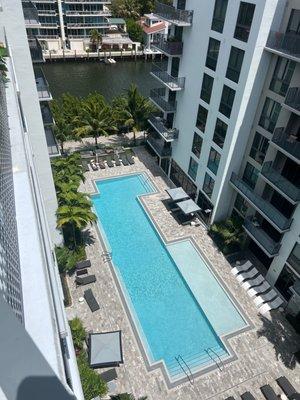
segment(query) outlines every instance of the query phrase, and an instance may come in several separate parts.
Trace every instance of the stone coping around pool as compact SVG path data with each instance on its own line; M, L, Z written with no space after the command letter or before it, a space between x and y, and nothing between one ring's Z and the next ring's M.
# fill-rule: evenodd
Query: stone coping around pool
M164 378L168 388L171 389L190 380L189 375L196 378L212 371L218 368L222 370L223 366L238 359L237 355L230 344L230 339L249 330L255 328L250 319L245 314L237 302L233 297L230 291L225 283L216 271L206 256L201 250L192 236L188 235L184 236L179 239L168 240L163 233L153 217L143 198L145 198L160 193L160 191L151 177L146 171L125 174L121 174L113 177L105 177L92 180L94 191L91 195L93 196L100 194L96 182L105 180L125 178L128 176L141 175L146 176L146 180L150 182L153 188L153 192L148 193L138 196L139 201L158 233L164 244L168 245L188 240L190 241L198 253L204 260L211 272L245 321L246 323L245 327L225 335L219 336L229 356L221 359L218 356L218 361L212 360L212 365L204 366L189 374L183 373L187 376L173 380L170 376L164 360L152 362L149 360L149 356L145 347L145 343L151 352L151 350L144 335L143 330L138 328L140 325L129 296L127 293L126 288L121 282L121 276L120 278L110 257L108 263L120 296L130 324L146 365L147 371L152 371L158 368L160 369ZM111 252L106 236L101 224L96 223L96 229L100 241L107 254ZM178 270L182 277L186 282L185 278L179 269ZM142 341L141 336L143 336L145 342ZM202 306L196 300L200 307Z

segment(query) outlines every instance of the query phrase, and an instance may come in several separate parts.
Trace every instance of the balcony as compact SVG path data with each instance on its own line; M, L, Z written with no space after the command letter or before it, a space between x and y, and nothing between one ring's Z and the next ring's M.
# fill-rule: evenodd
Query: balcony
M268 235L259 225L258 223L250 219L246 218L244 222L244 228L247 233L263 250L269 257L273 257L277 255L278 255L281 245L281 244L276 242L270 237Z
M98 11L92 10L87 11L79 10L75 10L77 11L71 10L67 10L66 12L66 16L72 17L81 16L98 16L109 17L111 16L111 12L108 10L96 10Z
M150 100L161 110L166 113L174 113L176 110L176 102L174 101L169 101L165 99L166 94L166 90L163 88L159 88L157 89L152 89L150 92Z
M28 35L28 40L31 56L33 63L41 63L45 61L43 55L42 49L40 44L37 38L33 36L34 37L29 37Z
M190 26L192 25L193 15L193 11L176 9L175 7L171 6L158 2L155 3L155 7L154 14L159 18L165 20L175 25L184 27L185 26Z
M171 142L178 138L178 130L175 128L169 128L165 126L166 122L162 118L151 115L148 120L148 121L151 125L162 138L167 142Z
M159 157L171 157L172 152L172 148L170 147L166 147L166 142L162 139L156 138L152 136L150 136L147 138L147 142L148 144Z
M106 27L108 26L108 22L91 22L87 23L81 22L83 23L67 23L67 28L70 29L87 28L102 27Z
M163 53L168 56L181 56L183 51L183 42L178 40L174 38L174 40L167 39L162 35L161 34L158 41L152 43L153 47L154 47Z
M272 140L271 143L275 145L289 157L293 159L295 162L299 163L300 157L300 138L294 135L289 134L284 130L286 129L282 127L280 128L276 128L273 134Z
M44 102L46 103L41 103L40 105L42 116L44 126L49 125L53 125L54 122L53 119L52 113L50 109L49 104L48 102Z
M285 98L283 105L291 111L297 114L298 115L300 115L300 88L295 87L289 89Z
M36 28L40 27L40 25L37 8L36 7L30 0L22 0L22 4L24 17L26 27L31 28Z
M300 201L300 188L298 188L291 182L283 176L281 175L280 171L276 170L272 164L272 162L265 162L261 171L261 175L268 181L270 185L274 187L280 192L282 196L288 198L294 204Z
M78 3L82 3L87 4L91 3L96 4L94 3L101 4L105 4L109 5L111 4L111 0L65 0L63 1L67 4ZM58 1L56 0L55 0L53 1ZM37 0L39 1L41 0Z
M179 91L183 89L184 89L185 82L185 78L183 77L174 77L169 74L165 69L157 64L153 64L151 72L151 75L158 79L158 80L172 91Z
M48 83L41 68L34 70L35 74L35 77L36 85L38 93L39 99L41 101L48 101L52 100L52 97L50 92Z
M60 152L53 132L52 127L45 127L45 133L48 150L48 153L50 157L55 157L60 155Z
M266 46L266 49L274 53L279 55L284 56L295 61L300 61L300 35L293 34L289 33L283 33L271 31L269 35Z
M260 213L278 230L282 232L288 231L292 223L292 219L288 219L283 215L281 214L279 210L270 203L257 194L241 179L233 172L231 177L230 182L239 193Z

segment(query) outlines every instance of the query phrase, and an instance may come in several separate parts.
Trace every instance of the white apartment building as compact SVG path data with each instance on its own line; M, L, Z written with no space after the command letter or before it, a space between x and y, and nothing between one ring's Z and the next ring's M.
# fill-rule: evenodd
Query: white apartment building
M28 36L35 37L39 40L44 50L53 51L58 51L62 49L67 49L79 51L84 51L89 48L90 42L91 30L97 30L103 37L104 44L108 33L113 32L118 32L126 35L126 25L124 19L120 18L111 18L111 14L109 8L111 1L105 0L22 0L24 9L29 9L24 13Z
M1 356L0 397L6 399L52 398L71 399L83 399L83 395L70 331L63 304L63 295L54 252L54 243L61 240L56 228L55 212L57 205L37 91L26 33L21 2L17 0L0 0L0 45L6 47L7 82L0 76L0 213L0 311L1 318L0 349Z
M161 116L152 116L149 121L153 129L148 138L148 143L162 168L175 184L183 187L197 202L201 208L202 219L209 225L235 214L243 217L248 249L268 279L288 301L292 295L300 276L300 168L299 102L300 98L300 0L204 0L175 0L173 8L157 2L154 14L172 24L169 33L171 39L164 37L155 46L168 57L167 65L153 65L152 74L157 79L159 87L151 92L150 98L161 110Z

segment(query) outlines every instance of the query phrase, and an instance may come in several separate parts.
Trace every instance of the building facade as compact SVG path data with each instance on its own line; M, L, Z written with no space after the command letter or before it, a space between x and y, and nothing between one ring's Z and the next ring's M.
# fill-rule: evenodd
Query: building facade
M161 109L161 114L153 116L149 120L152 130L148 142L160 165L176 185L182 186L197 202L201 208L201 217L208 225L236 214L242 218L247 237L247 247L271 284L275 286L287 301L292 296L295 283L300 278L299 248L300 220L299 195L300 191L299 172L299 137L300 30L300 5L298 0L248 0L214 0L200 3L196 0L176 0L173 7L157 3L155 13L158 17L171 23L170 40L164 38L156 45L168 58L168 64L153 66L152 74L162 86L151 92L150 99Z

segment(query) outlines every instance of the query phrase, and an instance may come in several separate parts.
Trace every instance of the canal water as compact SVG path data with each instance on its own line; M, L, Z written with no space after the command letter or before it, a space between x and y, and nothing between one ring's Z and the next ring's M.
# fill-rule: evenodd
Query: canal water
M109 101L114 97L123 93L125 89L128 89L131 83L136 84L143 95L148 96L151 89L158 85L156 80L150 76L151 62L142 60L136 61L118 61L113 65L108 65L95 61L58 62L46 63L42 67L49 84L52 96L56 98L67 92L77 96L86 96L91 92L98 91Z

